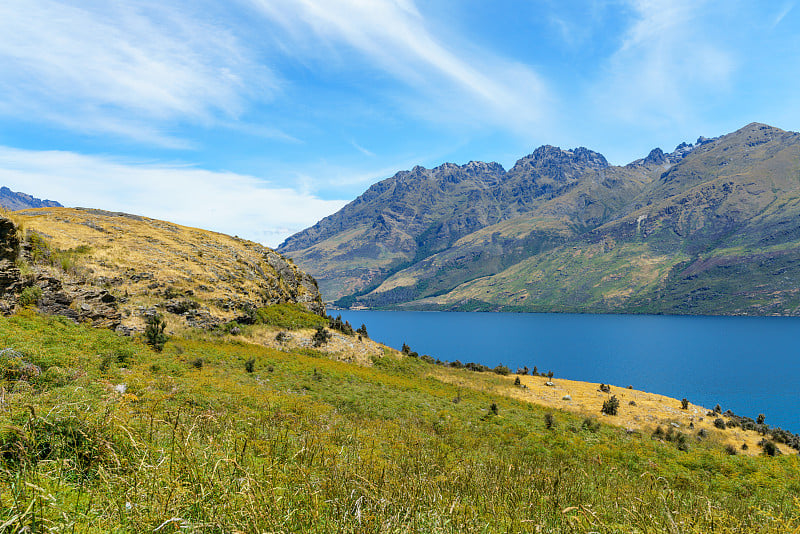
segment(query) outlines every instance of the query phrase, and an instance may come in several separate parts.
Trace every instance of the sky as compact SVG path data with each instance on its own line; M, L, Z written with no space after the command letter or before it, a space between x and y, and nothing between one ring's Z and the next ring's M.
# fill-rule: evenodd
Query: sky
M795 131L800 124L800 0L759 2L748 0L186 0L80 0L3 0L0 4L0 185L68 205L123 211L236 235L272 246L342 207L376 182L415 165L433 167L446 162L497 161L506 168L544 143L569 148L584 146L604 154L612 164L626 164L659 147L670 152L678 143L729 133L753 121Z

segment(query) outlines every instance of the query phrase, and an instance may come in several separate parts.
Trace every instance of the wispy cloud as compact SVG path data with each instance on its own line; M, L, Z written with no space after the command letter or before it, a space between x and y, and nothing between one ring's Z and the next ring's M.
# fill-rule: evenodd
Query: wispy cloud
M634 14L634 21L624 36L620 47L608 61L606 74L594 89L601 106L616 120L656 125L684 121L696 112L692 95L701 92L724 91L728 86L736 65L732 55L725 49L715 44L707 35L706 20L702 20L702 12L705 2L693 0L629 0L628 3Z
M795 6L795 2L788 2L784 4L784 5L778 13L773 20L771 25L771 29L774 29L792 10Z
M342 207L346 201L321 199L311 194L283 187L274 187L256 177L228 172L215 172L184 165L151 164L59 151L30 151L0 146L0 183L13 189L51 198L69 206L95 207L138 214L243 237L274 246L293 233L305 228Z
M528 66L510 61L455 39L445 43L432 29L412 0L249 0L267 21L283 29L290 44L283 47L286 52L308 58L327 57L342 60L340 55L354 52L397 80L422 92L425 101L415 103L421 113L438 120L442 114L457 118L526 130L541 124L551 103L544 81Z
M258 98L268 97L278 90L279 83L274 74L253 60L244 46L226 29L193 15L192 4L180 6L147 0L131 3L88 1L79 3L50 0L6 0L0 4L0 114L54 122L71 129L106 133L168 145L181 144L157 128L164 121L182 120L197 124L210 124L219 117L238 117L245 108L247 99L253 96L250 87L258 86Z

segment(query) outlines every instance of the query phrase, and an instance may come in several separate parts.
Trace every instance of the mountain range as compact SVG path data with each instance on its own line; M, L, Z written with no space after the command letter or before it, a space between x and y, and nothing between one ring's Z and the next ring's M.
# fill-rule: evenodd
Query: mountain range
M12 211L35 208L50 207L63 207L60 203L50 200L42 200L25 193L11 191L8 187L0 187L0 208Z
M377 183L339 211L287 239L277 248L318 280L324 299L345 307L444 310L773 315L794 315L800 311L800 172L800 134L754 123L719 138L699 137L694 144L682 143L669 153L656 148L645 157L624 166L611 166L601 154L585 148L567 150L544 145L506 171L499 163L472 162L462 165L447 163L429 170L419 166Z

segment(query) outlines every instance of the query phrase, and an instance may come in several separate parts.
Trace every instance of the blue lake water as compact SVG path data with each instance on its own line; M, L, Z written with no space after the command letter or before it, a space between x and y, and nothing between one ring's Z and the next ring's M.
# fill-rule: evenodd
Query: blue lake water
M737 414L755 418L760 412L765 414L768 423L800 434L800 318L766 317L727 317L482 313L363 311L330 311L335 315L340 314L355 327L365 324L371 338L399 349L405 341L414 351L447 361L476 362L492 367L502 363L512 369L537 366L540 372L554 371L556 377L610 384L658 393L713 408L717 403Z

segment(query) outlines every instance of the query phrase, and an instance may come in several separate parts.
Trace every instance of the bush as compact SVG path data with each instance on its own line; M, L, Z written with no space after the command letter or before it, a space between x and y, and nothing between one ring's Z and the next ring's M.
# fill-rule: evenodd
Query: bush
M254 372L255 364L255 358L250 358L252 359L248 359L245 363L245 369L247 373L252 373Z
M339 315L335 318L331 317L328 318L329 322L328 326L332 329L340 332L346 335L354 335L354 331L352 327L348 321L342 319L341 315Z
M495 415L498 415L499 411L498 405L494 402L490 405L490 412Z
M723 430L725 430L727 427L724 420L721 418L716 418L713 423L716 428Z
M365 338L369 338L365 324L362 324L356 331L356 333L364 337Z
M511 374L511 371L508 367L501 364L501 365L496 366L493 370L494 373L505 376Z
M737 454L735 447L729 444L727 445L726 445L724 449L727 454L732 456Z
M683 410L687 410L688 408L689 401L685 398L684 397L681 401L681 407Z
M585 417L582 423L582 428L588 430L592 432L597 432L600 427L600 422L595 419L591 417Z
M760 425L765 423L765 416L764 414L760 414L757 416L756 423Z
M312 338L312 346L316 348L320 347L328 342L332 335L329 331L322 326L318 326Z
M714 409L714 412L718 414L722 413L721 405L717 404Z
M146 316L145 338L147 343L157 352L161 352L163 349L168 337L164 332L165 330L166 324L162 316L158 313Z
M773 441L762 441L763 453L764 455L772 457L781 454L777 446Z
M521 386L521 381L518 375L515 379L514 385L517 386Z
M276 335L275 340L280 343L284 343L290 339L290 335L286 332L285 331L281 331Z
M555 419L552 413L546 413L544 416L544 421L545 427L546 429L550 429L554 427L555 425Z
M204 363L202 358L196 358L190 362L193 367L197 369L202 369Z
M34 305L38 304L38 303L42 296L42 288L36 286L24 288L19 297L19 305L25 307Z
M618 411L619 401L614 394L612 397L604 402L601 411L603 414L610 415L617 415Z

